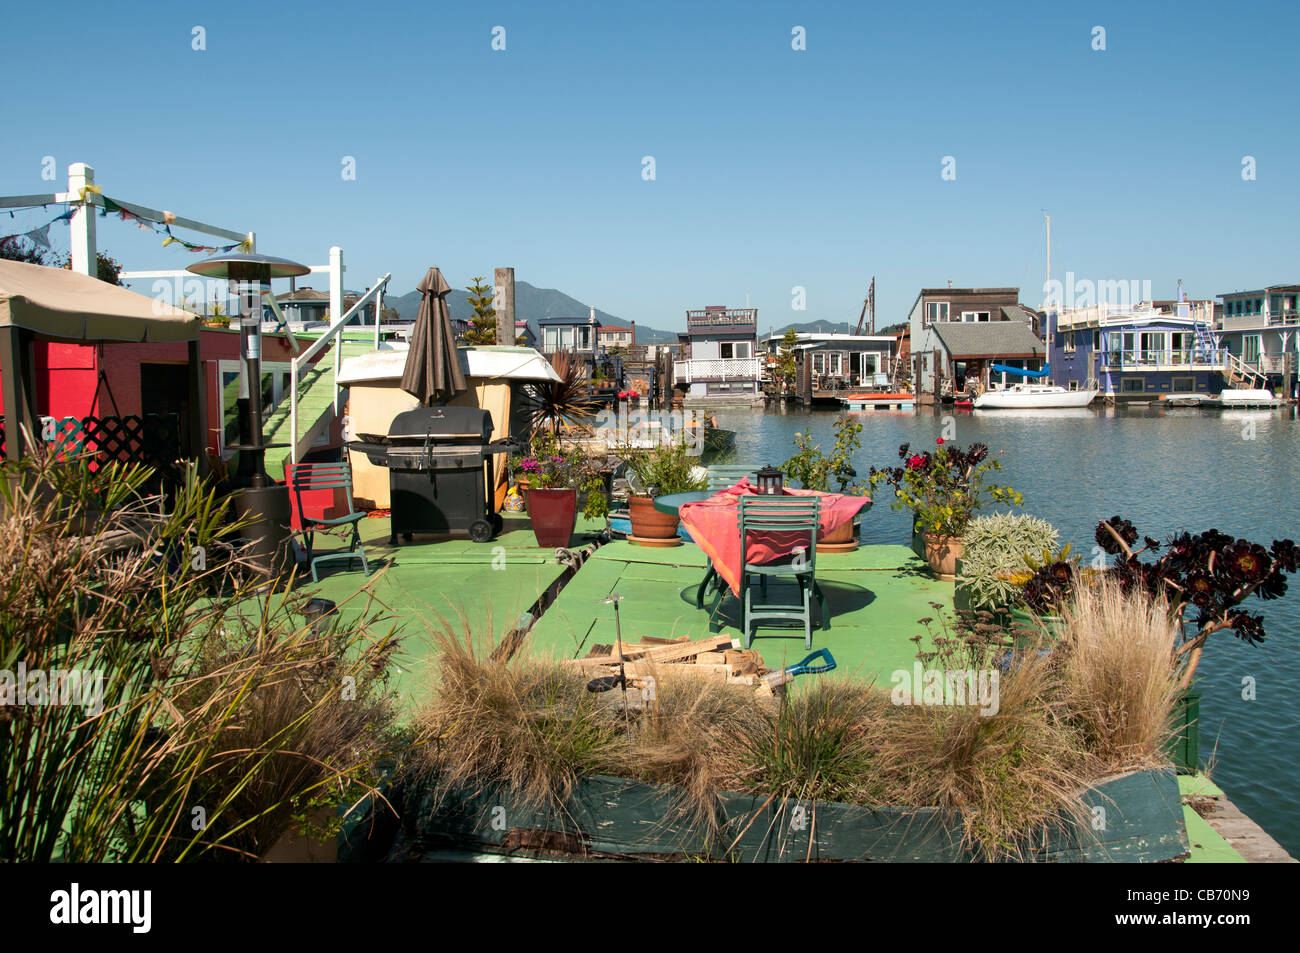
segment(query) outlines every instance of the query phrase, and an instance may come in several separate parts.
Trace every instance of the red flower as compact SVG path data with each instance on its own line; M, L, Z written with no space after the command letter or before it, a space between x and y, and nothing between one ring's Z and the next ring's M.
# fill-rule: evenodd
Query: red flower
M936 437L936 444L940 446L942 446L945 442L943 438L942 437L938 437L937 439Z
M907 468L911 470L919 470L924 464L924 457L920 455L912 455L907 461Z

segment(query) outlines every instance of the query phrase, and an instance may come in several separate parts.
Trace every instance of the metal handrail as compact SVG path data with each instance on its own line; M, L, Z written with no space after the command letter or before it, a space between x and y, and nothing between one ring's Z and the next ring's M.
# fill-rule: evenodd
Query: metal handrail
M335 391L335 412L338 412L338 391L337 380L341 365L341 343L343 331L349 321L371 301L381 302L384 289L391 277L391 273L386 273L349 309L342 316L336 316L321 336L292 360L290 364L291 381L290 392L290 458L292 463L298 463L298 405L300 373L316 355L322 352L335 338L339 339L335 347L334 375ZM380 311L376 310L376 349L378 345Z

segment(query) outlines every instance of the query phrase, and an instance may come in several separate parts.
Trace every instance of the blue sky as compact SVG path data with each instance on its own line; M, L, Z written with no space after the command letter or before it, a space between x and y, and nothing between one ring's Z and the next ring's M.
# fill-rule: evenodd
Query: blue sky
M1150 280L1156 297L1172 296L1179 277L1194 297L1300 279L1296 250L1300 169L1300 59L1292 48L1300 18L1293 4L1128 3L733 3L402 4L138 3L8 7L3 18L8 78L0 91L0 194L42 192L41 158L55 156L61 190L69 162L88 161L107 194L259 235L259 251L321 265L334 243L345 248L350 288L391 270L396 293L410 290L428 265L439 265L456 286L497 266L646 326L682 328L686 308L749 302L760 309L760 327L809 320L856 320L871 275L877 276L879 324L902 320L921 286L1020 285L1022 302L1038 304L1044 275L1044 209L1053 216L1053 275L1110 280ZM101 220L99 245L131 268L183 267L197 257L117 220ZM53 218L54 211L0 215L0 234L21 231ZM792 311L792 287L806 288L807 310ZM506 28L506 51L491 50L493 26ZM791 50L794 26L806 28L806 51ZM1255 157L1257 179L1242 181L1242 158ZM206 51L191 49L194 25L206 29ZM356 157L356 180L342 179L343 156ZM943 156L955 158L956 180L941 179ZM1105 27L1106 50L1093 51L1093 27ZM645 155L655 157L655 180L641 178ZM55 242L66 248L67 227L55 226Z

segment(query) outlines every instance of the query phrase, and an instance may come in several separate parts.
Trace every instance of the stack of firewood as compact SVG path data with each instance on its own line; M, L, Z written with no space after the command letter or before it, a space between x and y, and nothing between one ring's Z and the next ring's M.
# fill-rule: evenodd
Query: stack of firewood
M753 687L759 695L769 695L782 689L791 678L783 669L768 669L757 650L740 648L740 640L722 635L692 641L686 636L675 639L644 637L639 643L622 645L621 660L630 687L647 676L692 675L716 678L734 684ZM565 661L563 665L588 671L594 676L618 676L620 656L616 645L594 645L586 657Z

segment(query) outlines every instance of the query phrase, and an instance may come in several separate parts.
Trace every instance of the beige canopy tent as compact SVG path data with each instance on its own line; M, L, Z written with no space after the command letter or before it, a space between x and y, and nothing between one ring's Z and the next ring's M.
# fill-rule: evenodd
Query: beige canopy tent
M35 338L64 341L189 342L190 386L190 432L192 452L201 458L204 445L201 368L198 350L200 319L193 314L98 279L64 269L0 260L0 396L5 416L5 454L8 459L17 460L23 452L19 423L35 434L31 344Z

